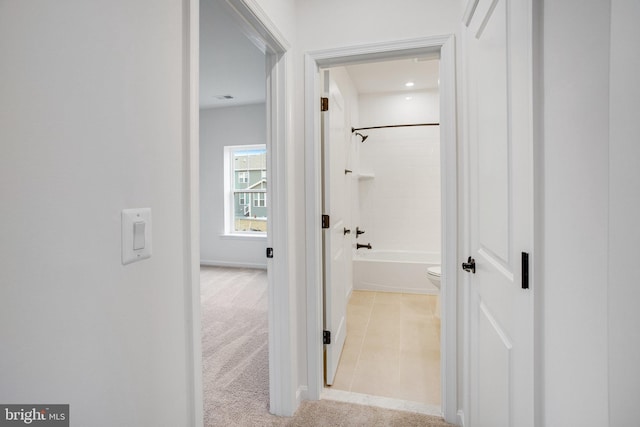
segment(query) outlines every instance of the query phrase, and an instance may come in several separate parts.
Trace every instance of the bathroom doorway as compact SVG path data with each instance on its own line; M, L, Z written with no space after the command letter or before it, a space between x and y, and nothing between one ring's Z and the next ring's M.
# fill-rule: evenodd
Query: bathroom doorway
M325 376L326 393L376 396L387 404L404 405L428 413L440 413L440 343L439 278L441 239L441 201L439 113L439 57L432 54L405 59L334 67L323 72L324 87L331 90L329 106L332 122L323 141L325 212L332 214L331 230L325 231L325 246L330 232L333 245L340 244L341 259L325 253L326 274L325 283L345 281L345 290L335 284L325 291L325 307L336 303L335 292L345 293L347 302L345 346L336 343L329 349L340 353L334 375L328 351ZM336 271L345 271L345 279L335 278ZM331 184L325 176L332 173L336 175ZM335 342L343 337L335 333ZM338 262L347 264L340 269Z
M350 241L349 250L353 271L351 275L353 282L348 285L345 298L349 297L353 307L351 318L363 317L376 311L386 311L395 322L408 324L410 319L401 320L402 313L437 319L436 313L441 313L439 326L436 321L429 327L433 332L430 344L432 359L435 359L435 374L429 382L439 382L438 370L440 374L442 387L437 387L435 394L440 395L441 399L431 398L428 391L422 388L422 398L393 394L376 390L369 392L356 384L357 370L364 371L366 356L359 361L367 345L373 348L386 345L385 341L400 340L398 333L389 331L378 332L377 338L366 339L366 332L360 331L360 348L350 349L348 319L345 353L340 352L346 362L351 356L352 370L346 369L348 380L341 380L342 361L338 362L337 377L325 383L323 355L328 344L320 347L313 340L317 334L313 329L318 315L322 319L322 302L328 302L314 285L313 280L309 282L309 325L310 329L308 346L310 359L309 384L309 397L328 395L332 398L360 399L362 403L411 409L444 416L449 420L455 420L456 402L456 378L455 312L456 290L455 256L457 219L456 190L456 177L455 98L453 88L454 77L452 39L448 37L407 42L412 47L404 49L401 45L367 47L311 54L307 58L307 77L310 82L318 81L326 68L343 82L345 113L346 152L344 174L351 177L354 189L351 199L353 215L349 224L345 223L345 234ZM435 80L441 79L439 89L431 97L436 106L433 122L425 113L419 120L408 119L412 110L406 106L415 100L419 102L426 94L405 85L412 79L401 81L402 88L366 94L364 90L358 93L356 78L349 74L357 75L357 68L376 66L393 68L391 61L402 60L417 66L430 62L438 70ZM426 217L421 203L419 191L427 184L422 181L429 181L440 191L430 196L441 201L441 211L431 212L439 229L429 231L434 250L422 245L417 238L414 245L402 241L398 234L416 235L416 222L412 227L402 213L415 208L422 209L423 213L413 215ZM414 182L423 182L422 187L398 183L398 174L393 172L390 167L398 153L408 154L411 143L426 137L418 134L425 129L435 135L426 136L436 142L430 147L431 160L442 170L441 180L421 177L426 160L425 156L414 154L398 160L401 165L404 160ZM402 253L403 259L399 260L400 273L391 273L391 282L378 282L370 289L359 289L363 282L369 281L365 274L372 274L382 281L382 274L374 273L376 264L387 264ZM309 161L319 169L321 154L317 150L320 143L319 121L309 115L306 119L311 131L307 138ZM441 263L444 274L441 280L443 290L442 303L437 307L437 286L426 279L426 268L435 267ZM311 170L309 178L307 207L321 206L316 197L320 198L321 192L316 186L321 180L316 171ZM378 184L387 191L391 198L404 194L408 199L393 204L388 198L380 205L376 205L377 199L371 192ZM422 284L418 285L410 279L398 277L409 270L402 267L423 264ZM380 378L381 369L400 371L400 345L393 348L390 344L388 353L392 353L398 363L394 368L388 364L374 372L370 372L368 376ZM314 254L312 250L308 260L309 271L322 266L321 243ZM323 241L313 228L313 224L309 223L310 248ZM394 402L378 401L370 396L375 393L389 396ZM440 127L416 126L394 126L399 125L431 123L441 121ZM390 220L400 224L398 229L379 228ZM367 330L374 323L385 323L385 321L369 317L365 322ZM319 93L310 83L307 87L307 98ZM356 99L357 108L347 107L349 98ZM420 253L419 261L409 258L408 252ZM381 82L373 78L371 86L382 88ZM308 108L320 115L319 109L307 102ZM380 141L385 141L389 152L380 148ZM318 361L319 372L313 369L313 359ZM418 349L426 350L427 344L417 343ZM363 218L371 213L373 208L378 210L378 214ZM384 351L376 351L372 358L380 357ZM318 275L322 284L324 277L321 270ZM404 120L395 120L394 114L400 115ZM358 266L359 261L371 263L364 266ZM398 389L399 374L394 388ZM416 295L418 301L412 301L412 295ZM341 390L335 394L338 387L351 390ZM416 372L404 367L405 372ZM416 405L408 403L423 400ZM351 79L350 83L344 84L345 79ZM399 284L399 289L389 289ZM374 261L377 255L384 257ZM418 366L425 369L426 363ZM363 119L371 121L364 124ZM365 227L362 222L369 224Z

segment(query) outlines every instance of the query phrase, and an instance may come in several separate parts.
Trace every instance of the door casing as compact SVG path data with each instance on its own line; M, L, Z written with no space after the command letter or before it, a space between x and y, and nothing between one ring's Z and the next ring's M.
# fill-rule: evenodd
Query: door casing
M456 93L455 40L453 35L439 36L310 52L305 55L305 194L307 250L306 257L307 313L307 365L308 387L306 399L319 400L323 389L322 298L322 265L321 194L320 109L320 68L436 54L440 55L441 154L442 234L442 271L441 296L442 300L441 361L442 416L449 422L458 423L457 380L457 299L458 277L457 262L459 219L457 181L459 168L457 154Z

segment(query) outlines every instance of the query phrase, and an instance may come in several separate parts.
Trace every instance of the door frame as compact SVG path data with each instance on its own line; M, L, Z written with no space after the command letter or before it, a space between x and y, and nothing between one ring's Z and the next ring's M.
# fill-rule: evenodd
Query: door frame
M269 393L271 414L291 417L297 408L294 359L293 322L291 311L282 309L293 304L290 291L287 177L287 147L290 110L287 94L290 45L264 12L253 2L246 0L222 0L246 36L265 53L267 134L266 138L269 192L267 246L274 249L274 258L267 259L268 285ZM199 166L199 0L184 0L185 41L184 80L184 163L185 201L184 205L185 239L185 277L187 300L185 312L188 335L187 351L191 356L189 381L191 390L188 398L191 403L193 417L191 425L203 426L203 384L200 310Z
M307 352L308 400L319 400L324 386L323 374L322 313L322 254L321 205L320 98L319 68L410 57L440 52L440 106L441 164L442 238L441 319L441 388L443 417L449 422L457 422L457 390L458 385L457 374L457 301L458 273L457 269L458 231L458 165L457 148L455 39L453 34L447 35L363 45L309 52L305 54L305 189L306 227Z

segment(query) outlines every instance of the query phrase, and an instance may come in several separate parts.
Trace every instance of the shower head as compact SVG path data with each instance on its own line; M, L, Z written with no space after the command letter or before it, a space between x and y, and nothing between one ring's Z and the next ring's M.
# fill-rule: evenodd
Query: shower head
M364 135L358 132L355 132L355 135L360 136L362 138L361 142L364 142L368 137L368 135Z

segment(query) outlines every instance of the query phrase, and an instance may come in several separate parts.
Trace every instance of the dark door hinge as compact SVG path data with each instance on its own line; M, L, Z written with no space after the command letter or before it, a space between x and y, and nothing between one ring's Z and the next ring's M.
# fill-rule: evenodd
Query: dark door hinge
M273 258L273 248L269 247L267 248L266 249L266 257L269 258Z
M329 109L329 99L325 97L321 97L321 110L322 112L330 110Z
M525 252L522 252L522 289L528 289L529 287L529 254Z
M323 344L331 344L331 332L327 330L324 330L323 333Z
M328 229L330 226L330 219L329 215L324 215L323 213L322 218L322 228L324 229Z

